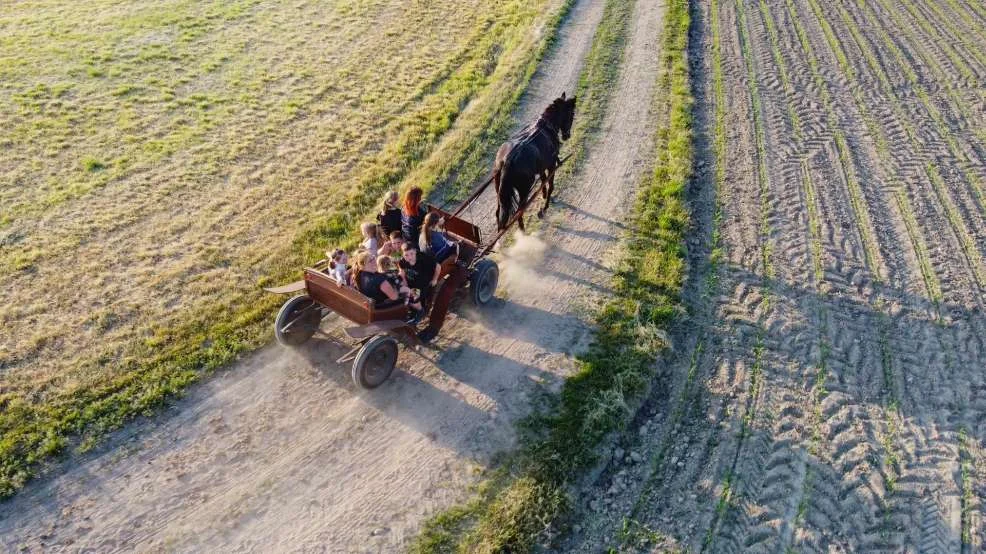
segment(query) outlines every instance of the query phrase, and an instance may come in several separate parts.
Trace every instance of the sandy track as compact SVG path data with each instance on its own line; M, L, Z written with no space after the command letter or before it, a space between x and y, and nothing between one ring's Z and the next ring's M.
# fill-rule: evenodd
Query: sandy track
M269 346L191 392L190 396L154 421L131 426L100 452L69 463L59 476L35 483L0 509L0 549L117 551L122 550L233 551L262 550L387 551L400 548L427 515L462 498L476 468L489 462L490 454L511 444L512 420L527 412L540 390L553 389L573 367L572 352L583 348L592 331L583 316L607 289L611 273L600 263L622 229L619 222L652 149L648 112L655 75L661 5L641 0L637 8L629 56L602 139L591 151L583 173L563 190L542 238L549 246L533 286L510 285L531 270L515 259L505 268L507 298L480 314L463 307L447 326L436 350L424 352L428 360L403 351L397 374L379 390L363 393L356 391L345 368L331 363L342 350L338 342L317 339L295 352ZM558 91L572 90L602 11L602 1L578 1L557 45L539 71L519 112L519 126L527 123Z
M690 242L693 271L688 290L693 317L682 326L664 376L603 474L583 493L577 533L561 550L596 551L611 544L629 551L659 551L673 546L704 552L936 552L981 551L984 546L984 387L986 356L982 261L985 244L981 189L984 176L982 81L983 59L968 43L986 29L980 15L965 2L823 2L819 0L721 0L696 6L692 65L696 68L699 142L698 176L691 192L697 228ZM712 268L708 260L715 202L720 204L724 262ZM725 106L717 105L714 44L720 45ZM715 121L721 107L727 144L722 160L715 153Z

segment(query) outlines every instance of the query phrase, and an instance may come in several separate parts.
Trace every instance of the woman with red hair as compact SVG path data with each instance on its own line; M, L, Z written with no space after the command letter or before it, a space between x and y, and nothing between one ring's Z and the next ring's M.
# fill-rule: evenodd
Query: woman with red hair
M422 223L426 214L421 203L423 195L423 190L419 187L413 187L407 193L404 200L401 211L401 229L406 241L412 244L417 244Z

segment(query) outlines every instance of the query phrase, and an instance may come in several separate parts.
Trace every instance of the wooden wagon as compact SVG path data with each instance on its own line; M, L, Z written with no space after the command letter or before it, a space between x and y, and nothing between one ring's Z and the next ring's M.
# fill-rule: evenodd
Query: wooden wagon
M297 294L284 303L275 320L275 337L284 346L299 346L312 337L320 328L323 320L334 312L352 323L345 331L354 341L352 348L338 359L336 363L352 362L352 378L358 387L370 389L379 386L390 376L396 364L399 344L414 348L421 345L416 325L408 322L408 307L402 303L394 306L378 305L354 288L339 286L325 271L328 261L324 260L303 270L303 279L284 286L264 289L276 294ZM527 198L505 226L484 244L478 226L459 217L492 183L491 176L451 213L434 206L427 206L427 211L436 212L444 218L446 234L460 244L458 256L443 263L438 285L433 293L432 314L441 310L441 320L453 297L467 291L474 304L481 306L488 304L494 296L499 278L499 267L488 256L502 236L514 226L534 199L544 191L545 183ZM567 160L567 156L557 164L561 165Z
M352 362L352 377L357 386L370 389L381 385L392 373L398 357L398 343L412 348L420 345L416 326L408 321L408 307L402 302L379 305L353 287L341 286L325 272L329 261L324 260L303 270L303 279L287 285L264 289L279 294L294 294L280 309L274 324L275 337L282 345L295 347L304 343L319 331L323 320L334 313L351 323L344 331L355 341L352 348L338 359L336 363ZM449 297L467 291L472 302L482 307L494 298L499 276L498 265L486 256L492 251L492 245L482 246L479 228L453 214L429 205L427 210L437 212L445 218L445 228L448 236L460 243L458 258L444 261L434 297ZM464 286L459 284L462 279L448 279L453 274L466 276ZM441 289L454 282L456 290L442 293Z

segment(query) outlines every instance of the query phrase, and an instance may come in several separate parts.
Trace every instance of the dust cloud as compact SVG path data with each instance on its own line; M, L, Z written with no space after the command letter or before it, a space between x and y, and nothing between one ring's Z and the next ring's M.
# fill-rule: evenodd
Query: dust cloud
M539 237L539 233L527 235L518 230L513 236L514 242L503 250L503 258L500 264L502 269L501 278L503 286L508 293L521 295L540 292L544 284L543 273L539 268L543 261L549 245Z

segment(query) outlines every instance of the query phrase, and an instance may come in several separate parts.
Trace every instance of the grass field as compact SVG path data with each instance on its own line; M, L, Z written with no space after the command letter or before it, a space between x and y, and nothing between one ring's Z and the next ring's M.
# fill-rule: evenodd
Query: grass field
M78 435L84 450L104 431L150 409L209 370L268 340L268 319L281 299L261 293L260 286L292 277L304 261L313 261L324 248L352 241L352 231L384 190L417 184L428 187L453 175L464 181L483 171L477 152L502 131L505 114L526 82L566 2L393 1L275 2L246 0L229 2L26 2L5 6L0 18L0 324L0 496L16 491L45 457L63 450Z

